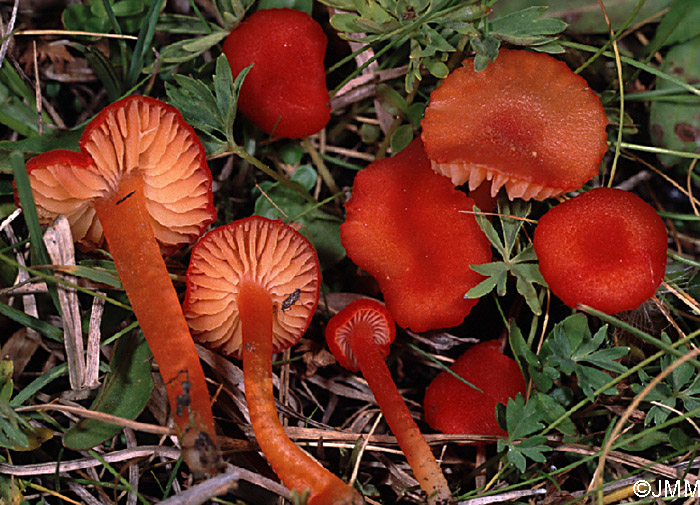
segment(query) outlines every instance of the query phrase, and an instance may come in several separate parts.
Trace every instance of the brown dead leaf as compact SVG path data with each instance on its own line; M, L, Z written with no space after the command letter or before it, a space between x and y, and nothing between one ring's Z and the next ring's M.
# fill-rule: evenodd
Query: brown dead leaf
M66 64L74 61L75 57L65 47L70 43L66 40L58 40L52 41L38 40L36 46L38 63L40 66L48 60L55 68L58 73L64 73ZM23 65L25 73L29 75L33 75L33 68L34 56L32 46L27 46L27 48L22 54L19 59Z

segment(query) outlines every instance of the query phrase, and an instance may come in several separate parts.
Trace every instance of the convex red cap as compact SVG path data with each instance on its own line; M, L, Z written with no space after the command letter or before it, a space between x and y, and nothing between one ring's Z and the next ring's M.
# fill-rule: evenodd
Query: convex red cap
M536 199L540 200L579 188L598 173L598 167L607 149L606 135L607 118L600 101L583 78L571 71L566 64L542 53L501 49L496 60L480 72L475 71L472 59L466 60L464 66L453 71L432 94L422 122L422 136L426 152L437 172L449 177L456 186L468 181L470 189L476 188L485 180L493 180L491 190L494 196L504 184L510 198Z
M484 279L468 265L487 263L491 258L490 244L471 213L475 202L463 193L454 189L449 180L433 172L419 139L415 139L409 146L392 158L376 161L359 172L355 178L352 196L346 204L346 220L340 227L342 243L353 262L373 276L378 281L388 309L401 327L419 331L459 325L478 300L463 299L466 292Z
M299 138L315 134L327 124L330 118L330 99L326 84L324 62L327 38L319 24L304 12L293 9L263 9L252 14L232 31L223 44L223 51L227 58L234 76L250 65L254 64L245 79L239 94L238 109L266 133L280 137Z
M534 248L538 257L540 270L553 293L573 309L580 303L610 314L635 309L655 293L664 276L667 256L667 232L663 222L654 209L636 195L619 189L598 188L582 194L552 208L538 222L534 235Z
M444 370L438 374L428 387L424 399L425 419L432 428L443 433L506 436L506 432L499 427L495 415L496 403L505 404L518 393L525 394L526 386L523 376L516 362L502 353L497 339L474 345L455 361L449 369L484 392L479 392Z

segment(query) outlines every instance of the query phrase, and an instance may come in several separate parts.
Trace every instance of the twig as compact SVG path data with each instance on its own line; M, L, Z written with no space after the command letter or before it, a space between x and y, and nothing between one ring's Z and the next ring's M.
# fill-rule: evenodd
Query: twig
M75 391L81 390L84 384L85 365L80 312L76 290L64 285L57 285L58 294L64 331L64 342L71 389ZM75 256L72 236L68 219L61 214L45 232L43 239L51 260L54 264L75 266ZM60 278L66 278L62 273L55 275Z
M180 494L167 499L161 502L160 505L199 505L214 497L222 495L236 488L240 479L268 490L286 499L290 499L290 493L284 486L272 480L245 469L231 465L227 465L226 473L224 473L193 486Z
M100 351L101 332L100 327L104 310L105 301L95 296L93 299L88 331L88 337L86 363L86 367L84 381L84 387L88 389L96 388L99 384L99 373Z
M458 505L485 505L493 503L497 503L519 499L531 496L543 495L547 494L545 489L533 489L531 490L511 491L500 494L481 497L477 497L458 502Z
M17 16L18 8L19 4L19 0L15 0L13 6L12 12L7 27L3 26L2 19L0 16L0 38L6 38L0 47L0 66L1 68L6 53L12 38L10 35L14 28Z
M37 464L16 465L4 463L0 463L0 474L19 476L52 475L56 473L66 472L96 467L103 465L99 460L90 457L70 461L52 462ZM102 460L107 463L113 463L127 461L131 459L138 458L149 457L154 455L167 457L171 459L177 459L180 455L180 450L174 447L152 446L141 446L137 448L117 451L102 456Z
M138 422L104 413L90 410L80 407L56 404L44 404L38 405L20 407L14 410L18 412L33 411L54 410L73 414L132 429L138 431L160 435L170 435L175 434L174 430L170 428L151 424Z

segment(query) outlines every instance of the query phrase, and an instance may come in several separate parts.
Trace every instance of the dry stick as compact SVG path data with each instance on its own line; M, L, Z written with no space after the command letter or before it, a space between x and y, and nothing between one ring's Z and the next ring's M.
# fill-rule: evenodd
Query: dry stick
M10 43L11 39L9 35L13 30L16 21L19 4L19 0L15 0L13 6L11 17L6 28L2 22L2 18L0 15L0 38L8 37L4 41L0 47L0 69L4 60L5 55Z
M30 406L19 407L14 410L17 412L53 410L77 415L120 426L138 431L160 435L172 435L176 433L170 428L158 425L138 422L105 413L90 410L80 407L56 404L42 404Z
M73 471L83 469L98 467L103 465L102 461L90 457L74 460L36 464L16 465L4 463L0 463L0 474L18 476L53 475L57 473ZM131 459L147 457L155 455L164 456L174 460L180 458L181 450L173 447L155 446L141 446L135 449L128 449L117 451L100 456L105 463L113 463L131 460Z
M105 301L95 296L93 299L88 331L88 339L87 348L86 367L84 381L84 387L88 389L93 389L99 386L99 373L100 351L101 332L100 327L104 310Z
M60 283L57 288L64 331L64 343L70 383L72 391L78 391L83 388L85 372L85 362L84 358L80 309L76 290ZM73 239L67 217L61 215L47 228L43 238L50 258L53 264L76 266ZM64 274L55 273L58 278L66 279Z
M628 406L623 415L618 421L607 439L606 443L600 455L598 464L588 489L589 492L597 487L599 492L602 492L602 474L607 455L610 451L613 444L621 432L623 426L646 396L668 375L685 362L695 358L700 353L700 349L694 349L676 360L667 368L661 371L635 398L632 403Z
M364 453L367 448L369 441L371 437L374 433L378 425L382 418L382 413L380 412L377 417L371 428L366 436L363 436L363 442L358 452L357 457L351 476L348 483L352 486L355 481L359 472L360 463L362 459Z

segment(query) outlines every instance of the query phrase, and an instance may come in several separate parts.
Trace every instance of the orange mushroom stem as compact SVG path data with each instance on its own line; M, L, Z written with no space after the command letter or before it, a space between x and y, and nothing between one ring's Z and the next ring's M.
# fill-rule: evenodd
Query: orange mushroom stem
M421 487L426 492L428 504L440 505L453 503L453 498L445 478L430 448L411 415L393 380L385 362L389 347L395 336L395 324L390 312L379 302L369 299L360 299L352 302L329 321L325 334L329 347L340 364L353 371L361 370L390 428L403 452Z
M289 439L279 419L274 400L272 374L272 355L295 343L306 330L318 303L320 276L317 257L312 247L304 237L281 222L254 216L219 227L208 234L194 247L187 275L187 292L184 304L185 313L195 338L230 355L241 355L243 362L245 393L251 424L258 444L273 469L285 486L300 493L309 492L309 505L347 505L363 503L360 493L321 466Z
M61 213L69 219L74 239L81 249L88 250L107 242L123 286L164 380L176 427L181 438L193 427L198 434L206 434L215 447L216 439L213 419L205 377L176 293L162 256L196 240L207 226L215 219L211 190L211 178L201 142L176 109L152 98L133 95L106 107L87 126L79 142L80 152L57 150L47 152L28 161L27 169L41 223L50 223ZM193 470L215 473L217 457L201 468L202 461L188 461ZM195 451L187 454L202 456Z

